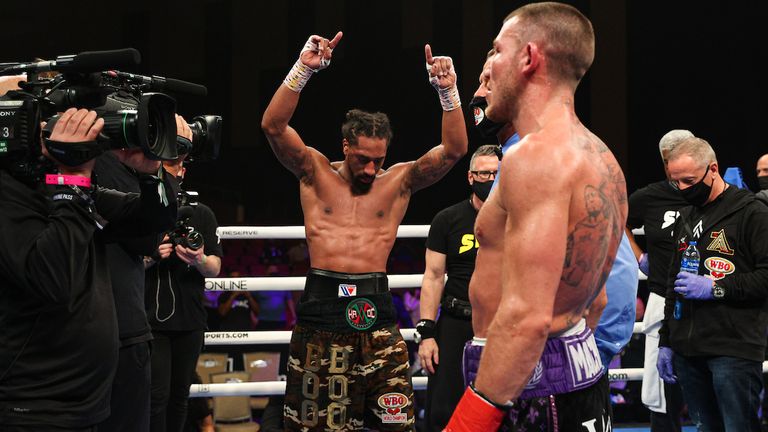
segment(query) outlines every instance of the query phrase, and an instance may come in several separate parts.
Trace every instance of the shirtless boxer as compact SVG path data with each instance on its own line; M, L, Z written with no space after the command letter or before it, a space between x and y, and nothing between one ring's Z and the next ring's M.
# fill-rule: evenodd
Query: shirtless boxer
M343 37L340 31L332 40L313 35L308 40L295 65L275 94L262 119L262 127L279 161L300 179L300 195L311 264L303 296L297 308L298 320L291 341L285 409L286 430L359 430L365 427L391 431L413 430L413 392L409 377L407 348L396 326L395 312L387 284L386 263L411 195L439 180L467 152L467 137L451 59L447 57L433 57L429 44L424 48L430 80L438 92L443 109L442 142L416 161L396 164L387 170L381 169L392 134L386 114L350 110L342 127L344 161L333 164L315 148L306 146L296 131L288 125L298 103L299 93L311 75L329 65L332 51Z
M467 389L446 431L494 431L505 421L515 430L527 430L511 401L521 398L518 404L550 394L549 426L565 430L604 431L610 428L610 404L607 381L590 328L586 324L587 311L603 289L620 241L627 213L625 180L618 163L603 142L579 122L574 110L574 91L594 57L594 35L590 21L575 9L559 3L537 3L521 7L508 16L495 42L489 73L487 117L496 122L510 122L523 138L503 159L499 186L478 215L475 234L481 245L470 288L474 322L485 319L487 342L473 386ZM475 308L476 299L495 293L493 286L500 285L501 296L497 312Z

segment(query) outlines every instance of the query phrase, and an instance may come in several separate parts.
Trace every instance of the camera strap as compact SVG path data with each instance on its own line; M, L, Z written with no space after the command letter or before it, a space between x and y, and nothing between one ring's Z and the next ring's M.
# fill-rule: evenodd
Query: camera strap
M108 223L97 211L95 203L92 197L82 189L76 185L67 185L67 186L56 188L51 198L54 201L64 200L78 204L87 211L88 215L100 230L105 228Z
M96 141L72 142L62 142L51 140L48 138L44 138L44 142L47 149L51 156L59 162L67 166L79 166L93 159L103 153L103 149Z

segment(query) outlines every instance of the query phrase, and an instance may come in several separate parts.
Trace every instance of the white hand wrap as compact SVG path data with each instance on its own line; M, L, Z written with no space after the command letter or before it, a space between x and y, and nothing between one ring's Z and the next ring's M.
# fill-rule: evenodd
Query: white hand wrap
M326 68L330 65L331 60L321 57L320 65L318 69L313 69L306 65L301 60L301 54L307 51L318 52L322 57L322 53L319 53L319 45L310 37L305 44L300 53L300 57L296 62L284 80L284 84L293 91L299 93L304 87L313 73L315 73ZM328 47L328 48L332 54L332 48Z
M298 93L302 90L312 75L314 71L303 63L299 58L295 63L283 82L291 90Z
M330 65L331 59L327 59L323 57L323 53L319 52L319 44L313 41L311 36L305 44L302 50L301 49L300 55L307 51L315 52L321 55L321 59L319 69L310 69L314 72L317 72L326 68ZM333 49L329 46L328 49L332 54Z
M451 111L461 107L461 102L456 84L448 88L439 88L439 77L431 75L431 66L427 62L426 67L430 84L437 90L441 105L444 111ZM455 72L451 64L451 72Z

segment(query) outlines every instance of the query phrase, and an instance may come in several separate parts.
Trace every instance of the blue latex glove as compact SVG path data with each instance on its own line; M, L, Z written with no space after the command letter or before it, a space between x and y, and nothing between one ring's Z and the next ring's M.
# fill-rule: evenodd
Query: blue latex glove
M679 272L676 279L674 291L680 294L686 299L705 300L709 300L713 299L712 290L714 282L713 280L707 277L685 272Z
M677 383L677 378L673 370L673 358L674 354L672 349L668 347L659 347L659 351L657 359L657 364L656 366L660 377L665 383L672 384Z
M642 253L638 262L640 271L647 276L649 275L649 266L648 255L647 253Z

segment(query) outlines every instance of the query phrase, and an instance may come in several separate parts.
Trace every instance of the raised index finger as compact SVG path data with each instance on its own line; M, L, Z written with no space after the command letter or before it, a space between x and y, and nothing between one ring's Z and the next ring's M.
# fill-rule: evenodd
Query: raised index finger
M330 48L333 49L335 48L341 39L343 35L343 34L340 30L329 43Z
M431 48L429 44L425 44L425 55L427 64L431 65L435 62L434 61Z

